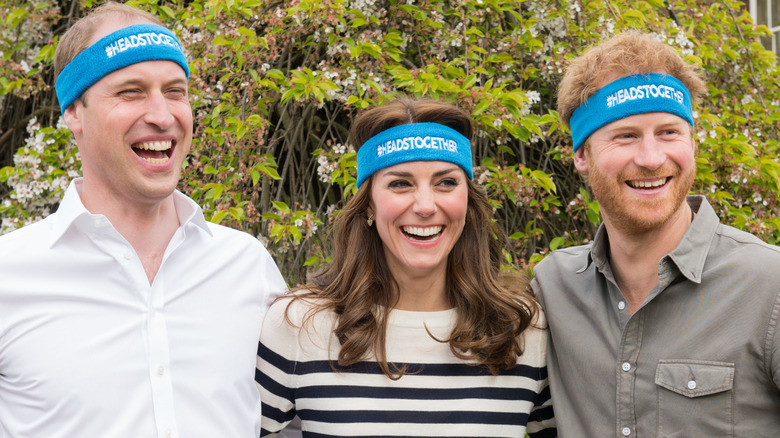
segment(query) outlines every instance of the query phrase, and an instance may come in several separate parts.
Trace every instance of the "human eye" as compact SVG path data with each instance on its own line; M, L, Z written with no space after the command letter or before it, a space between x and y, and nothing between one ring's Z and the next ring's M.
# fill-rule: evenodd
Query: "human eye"
M445 188L453 188L458 186L460 182L456 179L452 177L445 177L438 182L438 185Z
M630 144L634 142L638 137L637 133L633 131L629 130L624 130L617 132L612 135L612 142L619 145L622 144Z
M141 94L141 90L137 88L123 88L123 89L118 90L117 95L124 98L133 98L138 96Z
M388 184L388 188L392 189L399 190L411 187L412 186L410 182L408 180L404 179L397 179L390 181Z
M178 98L187 97L188 93L186 88L180 87L172 87L167 90L167 94L172 97L174 98Z

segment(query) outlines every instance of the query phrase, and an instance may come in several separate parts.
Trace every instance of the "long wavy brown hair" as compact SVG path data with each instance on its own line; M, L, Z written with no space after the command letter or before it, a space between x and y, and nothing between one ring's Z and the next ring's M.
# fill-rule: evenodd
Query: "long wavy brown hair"
M447 342L454 356L485 367L494 375L513 367L524 349L521 334L532 322L539 310L525 276L501 272L502 251L507 239L493 219L493 210L484 191L468 179L468 203L464 229L448 257L446 279L447 298L457 312L456 323L449 337L438 341ZM307 313L309 319L316 312L328 310L337 314L334 332L341 345L338 355L338 365L346 367L373 356L385 374L392 379L400 378L406 371L404 367L388 363L385 348L387 316L397 300L397 285L386 263L382 242L375 228L368 225L367 218L372 182L369 177L335 218L331 231L332 261L313 277L310 283L296 290L291 303L301 298L314 307ZM352 144L358 148L379 132L403 124L429 122L447 125L471 139L472 127L468 113L455 106L441 102L402 97L382 106L372 108L360 114L354 122L350 134Z

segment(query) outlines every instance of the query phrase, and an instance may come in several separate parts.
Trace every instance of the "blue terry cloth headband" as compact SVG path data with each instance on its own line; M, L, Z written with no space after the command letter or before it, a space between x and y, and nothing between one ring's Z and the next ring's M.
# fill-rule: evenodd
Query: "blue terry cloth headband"
M684 119L693 127L692 107L690 94L686 87L678 80L672 76L656 73L629 75L605 85L574 111L570 120L574 152L580 147L590 135L601 127L617 120L633 115L654 112L664 112L676 115Z
M171 31L164 27L152 24L137 24L120 29L102 38L80 53L63 68L56 81L56 90L62 113L92 85L109 73L133 64L150 60L170 60L180 65L189 79L189 67L180 43Z
M447 161L458 165L465 171L469 178L473 179L471 147L468 139L453 129L437 123L416 123L396 126L383 131L366 141L359 149L357 155L357 186L377 171L400 163L412 161Z

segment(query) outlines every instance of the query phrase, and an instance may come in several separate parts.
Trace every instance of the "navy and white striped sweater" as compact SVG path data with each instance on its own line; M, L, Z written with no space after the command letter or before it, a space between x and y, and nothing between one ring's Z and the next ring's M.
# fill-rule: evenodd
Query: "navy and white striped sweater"
M284 314L289 300L277 301L269 310L262 329L256 378L261 391L262 409L262 436L271 435L283 429L296 415L300 418L304 437L524 437L527 432L532 438L555 437L556 433L545 365L547 338L545 331L529 327L524 334L525 350L514 368L493 377L485 368L471 365L453 355L448 344L435 341L426 330L441 340L448 336L455 320L455 311L428 312L390 311L387 333L387 354L389 362L407 366L407 373L397 381L386 377L375 362L362 362L346 369L339 368L335 362L340 345L332 333L334 314L320 311L303 330L299 328L308 305L300 299L291 306L290 316L296 328L285 321Z

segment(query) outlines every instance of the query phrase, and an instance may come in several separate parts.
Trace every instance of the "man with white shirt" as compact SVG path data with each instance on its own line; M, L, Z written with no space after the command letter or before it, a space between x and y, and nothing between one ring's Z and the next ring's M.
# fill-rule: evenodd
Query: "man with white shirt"
M176 36L151 15L126 5L107 3L77 22L61 39L55 55L56 89L65 121L73 133L81 156L83 177L73 180L55 214L0 239L0 437L186 437L258 437L261 401L253 378L261 322L270 302L286 288L279 271L260 241L248 234L207 222L197 204L175 189L192 140L193 118L188 98L188 63Z
M549 322L548 372L559 435L563 437L702 437L777 437L780 423L780 249L749 234L719 223L718 215L703 196L689 196L696 169L692 103L707 89L693 65L686 63L676 51L651 35L634 31L620 34L590 49L570 64L558 90L558 107L562 120L572 128L575 167L585 176L600 206L603 221L591 244L557 250L535 267L533 284Z

